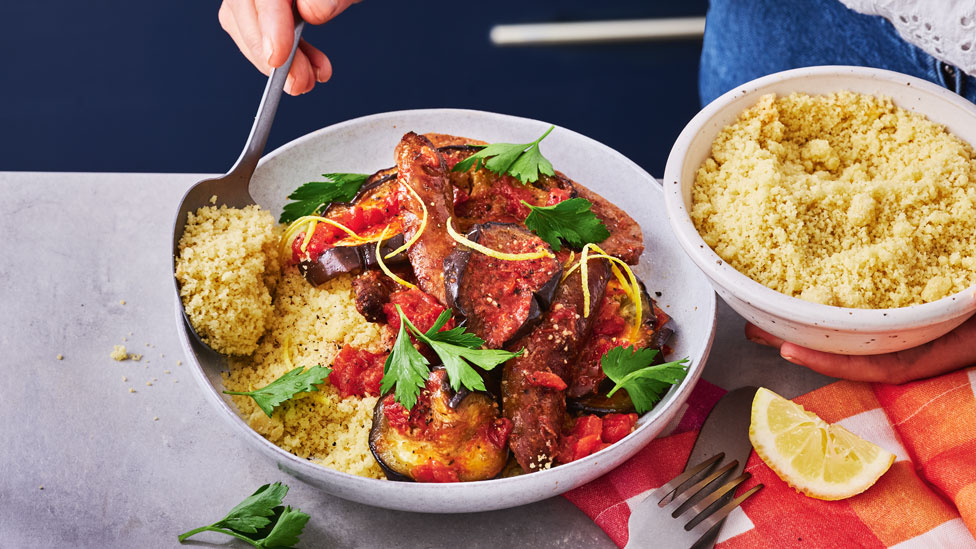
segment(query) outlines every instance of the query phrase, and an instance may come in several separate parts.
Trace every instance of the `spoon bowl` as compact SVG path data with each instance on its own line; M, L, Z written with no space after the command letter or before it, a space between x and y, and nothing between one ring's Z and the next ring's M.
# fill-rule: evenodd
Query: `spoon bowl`
M175 274L180 241L184 233L189 214L209 205L242 208L256 203L249 192L250 181L260 158L264 151L286 78L294 58L305 25L293 4L294 26L294 36L290 55L283 65L271 70L253 125L240 157L226 174L198 182L185 193L178 209L174 225L173 249L171 271ZM185 323L198 342L208 348L207 344L200 338L186 314L180 294L179 283L174 275L174 286Z

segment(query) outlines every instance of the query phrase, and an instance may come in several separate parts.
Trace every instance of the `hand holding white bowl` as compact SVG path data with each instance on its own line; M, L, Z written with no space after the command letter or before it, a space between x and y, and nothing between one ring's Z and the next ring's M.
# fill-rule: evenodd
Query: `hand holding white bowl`
M880 382L898 384L944 374L976 363L976 315L955 329L933 341L907 350L876 355L847 355L828 353L805 348L785 341L749 323L745 326L745 335L750 341L779 349L781 356L788 361L811 369L825 375L857 381Z

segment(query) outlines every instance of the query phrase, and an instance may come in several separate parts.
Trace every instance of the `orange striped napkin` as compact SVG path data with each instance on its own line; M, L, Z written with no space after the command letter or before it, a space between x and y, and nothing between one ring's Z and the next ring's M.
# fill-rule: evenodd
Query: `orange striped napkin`
M720 549L808 546L813 547L976 547L976 367L935 378L896 386L839 381L793 400L830 422L837 423L897 455L890 470L869 490L852 498L834 502L821 501L798 494L775 475L753 452L745 469L754 475L741 490L760 482L766 487L729 515L716 547ZM680 432L689 426L697 430L703 420L702 401L711 406L717 400L715 387L701 381L689 400L689 408L672 435L655 440L625 464L602 477L565 495L591 518L621 547L627 542L627 524L631 507L642 501L648 492L662 485L682 471L696 436L695 430Z

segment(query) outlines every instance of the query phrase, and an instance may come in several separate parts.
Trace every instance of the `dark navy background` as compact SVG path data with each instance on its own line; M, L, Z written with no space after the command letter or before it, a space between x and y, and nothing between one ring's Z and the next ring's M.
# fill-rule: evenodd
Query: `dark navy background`
M704 15L707 1L620 0L597 2L582 0L539 1L515 0L461 3L442 0L365 0L324 26L307 28L305 37L329 55L335 71L331 81L300 97L283 97L268 145L268 150L316 129L354 117L391 110L436 107L481 109L545 120L579 132L612 146L655 175L661 175L672 141L698 109L697 71L701 45L700 40L633 44L513 48L492 47L488 33L494 24ZM186 172L223 172L236 160L251 124L266 78L251 67L218 25L216 0L145 2L118 0L56 1L48 2L5 1L0 4L0 170Z

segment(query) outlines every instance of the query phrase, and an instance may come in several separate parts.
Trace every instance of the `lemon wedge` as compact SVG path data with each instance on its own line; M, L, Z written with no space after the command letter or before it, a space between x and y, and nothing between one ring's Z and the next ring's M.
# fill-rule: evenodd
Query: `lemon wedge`
M839 426L829 424L813 413L767 389L761 387L755 395L751 412L750 440L759 457L783 480L795 489L808 496L824 500L837 500L851 497L868 489L886 472L894 461L895 455Z

